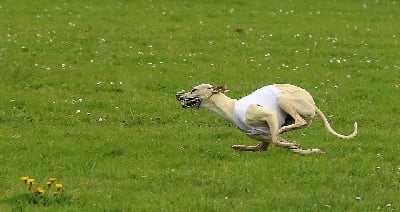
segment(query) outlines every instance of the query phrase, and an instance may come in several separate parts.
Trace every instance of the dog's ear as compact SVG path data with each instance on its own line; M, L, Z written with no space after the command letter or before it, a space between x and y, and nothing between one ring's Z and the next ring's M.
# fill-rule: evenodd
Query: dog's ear
M223 86L217 86L213 87L213 93L216 94L221 93L225 93L229 91L225 85Z

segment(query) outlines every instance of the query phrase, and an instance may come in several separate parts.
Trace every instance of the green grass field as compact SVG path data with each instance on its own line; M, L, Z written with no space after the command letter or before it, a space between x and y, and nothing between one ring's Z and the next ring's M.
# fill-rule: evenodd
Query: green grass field
M375 0L351 1L342 0L224 1L160 1L156 0L78 1L42 0L38 1L2 0L0 4L0 191L0 211L368 211L381 210L398 211L400 207L400 172L398 119L400 112L400 21L398 1ZM251 153L230 150L232 144L257 144L212 112L203 110L183 110L175 99L175 92L202 83L228 86L231 97L239 98L266 84L287 83L298 85L310 91L320 109L327 115L334 129L343 134L351 133L353 121L359 122L359 135L353 140L338 140L328 134L317 118L310 127L286 134L287 139L298 142L304 147L320 147L328 153L323 155L299 156L285 150L271 146L268 152ZM53 196L54 188L47 189L46 180L54 176L63 186L60 194ZM23 175L37 180L30 190L20 179ZM46 190L45 194L34 194L39 185Z

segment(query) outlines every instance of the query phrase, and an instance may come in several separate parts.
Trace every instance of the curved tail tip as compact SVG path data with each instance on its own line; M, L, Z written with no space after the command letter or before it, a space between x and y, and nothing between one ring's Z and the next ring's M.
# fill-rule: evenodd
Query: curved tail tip
M356 121L354 124L354 130L353 134L356 135L358 132L358 124Z

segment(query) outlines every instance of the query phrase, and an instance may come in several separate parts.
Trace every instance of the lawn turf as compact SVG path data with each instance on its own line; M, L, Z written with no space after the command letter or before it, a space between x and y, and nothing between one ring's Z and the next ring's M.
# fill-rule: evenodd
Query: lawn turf
M270 1L196 1L75 1L43 0L37 1L5 0L0 2L0 145L1 211L266 211L364 211L380 209L399 210L400 175L398 118L400 98L400 59L399 3L395 1L375 0L357 1L332 0ZM306 147L318 147L327 151L325 155L300 156L272 146L268 152L239 152L229 149L232 144L256 144L212 112L200 110L182 110L174 97L175 92L201 83L227 85L233 98L239 98L266 84L287 83L298 85L310 91L320 109L326 113L334 129L344 134L351 132L353 121L359 122L359 134L355 139L346 141L335 139L326 132L318 119L308 128L289 133L285 137ZM63 186L61 197L53 196L45 181L54 176ZM37 179L31 191L19 180L22 175ZM46 187L44 196L33 194L38 186Z

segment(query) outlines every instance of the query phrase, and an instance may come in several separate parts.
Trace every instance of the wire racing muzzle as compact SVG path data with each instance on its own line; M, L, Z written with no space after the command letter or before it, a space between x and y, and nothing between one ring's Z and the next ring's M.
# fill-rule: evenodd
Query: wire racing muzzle
M199 108L202 100L201 99L200 97L196 95L192 96L188 96L188 94L183 91L176 93L176 99L181 102L182 108L190 108L195 107Z

